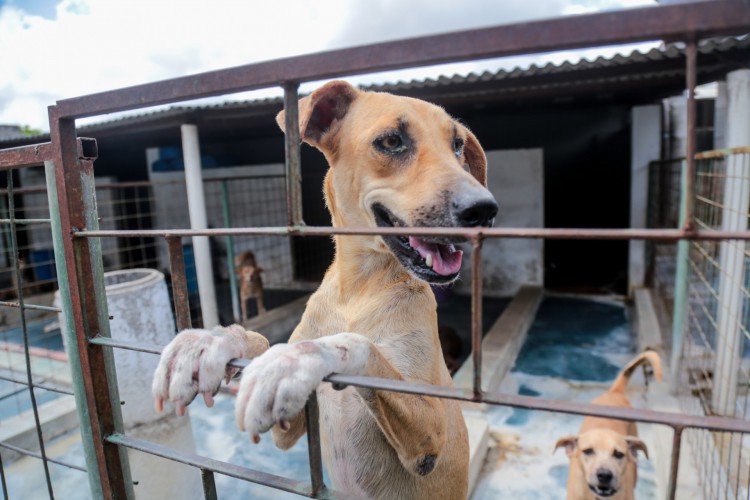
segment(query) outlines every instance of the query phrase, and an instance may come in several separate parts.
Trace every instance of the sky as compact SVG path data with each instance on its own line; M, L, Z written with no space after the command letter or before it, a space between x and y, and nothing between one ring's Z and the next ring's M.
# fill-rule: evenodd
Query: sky
M60 99L260 61L396 39L505 24L533 19L654 5L653 0L360 0L0 0L0 124L18 124L48 132L47 106ZM653 47L653 43L491 60L360 76L347 79L355 84L379 83L519 67L586 58ZM278 89L220 97L220 101L280 95ZM78 121L82 124L113 119L110 114ZM315 86L302 86L302 93Z

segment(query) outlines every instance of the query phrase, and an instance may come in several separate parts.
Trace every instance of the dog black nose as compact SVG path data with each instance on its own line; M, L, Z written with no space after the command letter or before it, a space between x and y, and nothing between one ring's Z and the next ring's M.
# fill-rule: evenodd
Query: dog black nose
M491 226L498 211L498 205L494 199L490 198L486 198L462 207L457 207L456 213L459 224L464 227L473 227L482 226L487 227Z
M613 478L613 474L610 470L604 469L598 469L596 473L597 478L600 484L605 485L610 484Z

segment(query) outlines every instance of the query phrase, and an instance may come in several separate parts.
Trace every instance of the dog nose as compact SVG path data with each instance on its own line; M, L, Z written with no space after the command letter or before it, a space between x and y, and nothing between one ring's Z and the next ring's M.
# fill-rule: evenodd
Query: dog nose
M610 484L613 478L613 474L610 470L604 469L598 469L596 473L597 478L600 484L606 485Z
M482 226L487 227L491 226L498 211L498 203L492 198L485 198L461 207L457 207L456 213L459 224L464 227L473 227Z

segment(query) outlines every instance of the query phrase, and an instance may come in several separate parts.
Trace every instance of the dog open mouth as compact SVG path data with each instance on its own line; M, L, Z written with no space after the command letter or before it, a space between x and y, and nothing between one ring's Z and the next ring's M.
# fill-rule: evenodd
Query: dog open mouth
M610 486L597 486L588 484L589 489L597 496L601 498L607 498L612 496L618 491Z
M445 284L454 281L458 276L462 261L463 251L455 247L455 241L443 238L419 238L411 236L381 236L402 265L416 277L429 283L438 284ZM373 204L372 209L378 227L402 227L407 226L383 206L379 204Z

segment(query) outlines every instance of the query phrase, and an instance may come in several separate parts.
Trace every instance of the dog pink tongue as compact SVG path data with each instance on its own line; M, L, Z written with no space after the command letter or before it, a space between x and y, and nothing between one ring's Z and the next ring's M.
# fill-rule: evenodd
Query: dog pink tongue
M436 273L445 276L457 273L460 269L462 261L463 250L456 249L453 244L446 245L430 243L426 242L414 237L409 237L409 245L416 250L423 257Z

